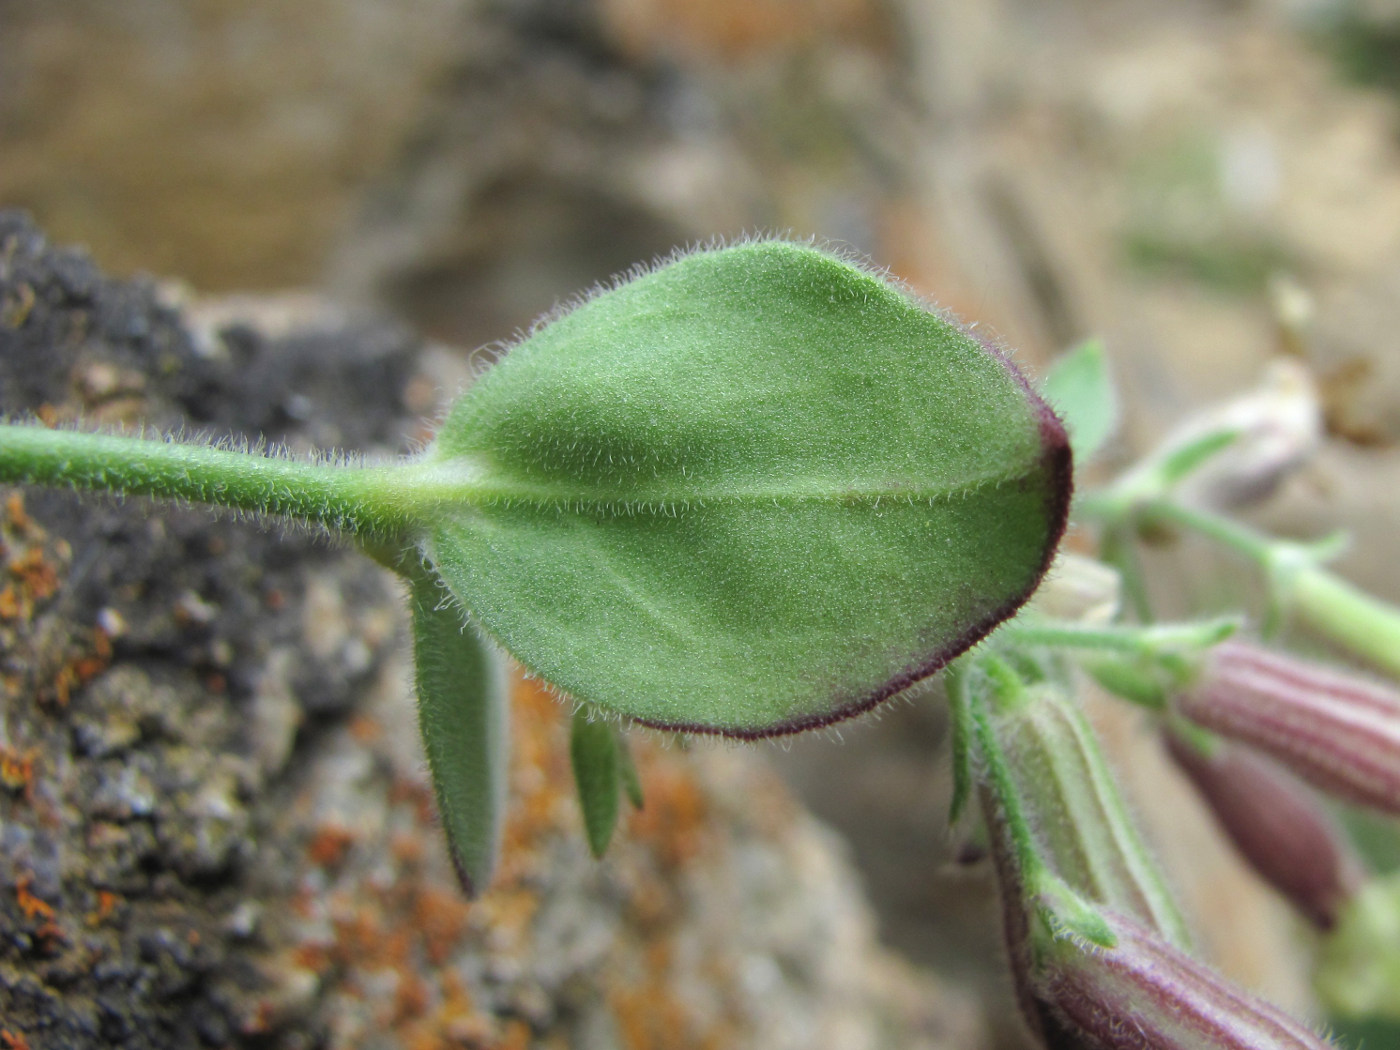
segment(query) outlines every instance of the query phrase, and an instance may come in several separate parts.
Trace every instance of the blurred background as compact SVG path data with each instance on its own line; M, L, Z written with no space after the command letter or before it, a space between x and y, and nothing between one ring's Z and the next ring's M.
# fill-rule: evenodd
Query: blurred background
M200 294L308 292L400 318L439 343L438 395L451 394L475 348L510 336L563 298L675 247L757 231L784 232L853 248L1011 348L1032 374L1074 341L1097 335L1107 343L1127 407L1116 462L1148 447L1185 411L1248 389L1280 353L1302 359L1320 386L1330 440L1312 465L1255 514L1272 528L1307 536L1344 524L1356 537L1342 569L1385 596L1400 599L1394 552L1400 440L1400 4L1390 0L658 0L238 0L0 0L0 205L26 207L56 242L83 243L108 272L176 278ZM952 868L937 705L899 706L877 722L770 752L813 810L846 833L891 947L957 981L1000 988L994 911L985 881ZM1222 845L1180 813L1193 807L1147 752L1130 764L1148 821L1180 863L1176 875L1218 959L1237 976L1299 1010L1309 1009L1293 925L1276 902L1242 878ZM1163 571L1181 604L1232 593L1221 566L1196 560ZM999 1040L1015 1046L1014 1023L992 1011Z

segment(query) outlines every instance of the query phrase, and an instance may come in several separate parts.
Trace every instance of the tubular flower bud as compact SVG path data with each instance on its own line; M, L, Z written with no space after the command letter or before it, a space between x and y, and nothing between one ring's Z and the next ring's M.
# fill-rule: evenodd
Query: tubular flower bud
M1189 502L1212 507L1227 507L1258 502L1270 495L1284 478L1301 466L1320 447L1323 431L1322 407L1315 383L1306 367L1285 357L1272 363L1259 389L1204 411L1188 420L1166 439L1160 458L1211 433L1233 433L1236 440L1204 462L1184 480L1178 492Z
M1273 761L1246 748L1222 743L1208 753L1173 733L1166 734L1166 744L1173 759L1187 775L1241 855L1258 874L1323 931L1335 927L1340 909L1359 889L1366 875L1361 861L1333 817L1311 790Z
M979 793L1001 893L1007 943L1019 1005L1033 1033L1047 1050L1328 1050L1329 1044L1305 1026L1238 989L1172 942L1185 939L1175 912L1136 839L1086 723L1068 696L1049 684L1020 685L992 664L992 702L971 707L982 764ZM1160 915L1154 902L1159 894L1166 910ZM1080 791L1068 787L1074 780L1087 785Z
M994 788L983 785L982 797L1001 894L1008 950L1018 1001L1030 1029L1046 1050L1337 1050L1332 1044L1277 1009L1243 991L1135 919L1083 899L1036 860L1019 859L1012 828L1012 809Z
M1192 722L1273 756L1305 780L1344 801L1400 814L1400 693L1379 683L1245 643L1225 643L1212 650L1196 683L1177 697L1177 710Z
M1178 712L1190 721L1273 756L1299 776L1340 799L1400 815L1400 694L1390 687L1245 643L1225 642L1211 651L1196 682L1175 699Z
M1020 704L1000 713L992 723L1027 820L1047 865L1078 893L1133 916L1178 946L1187 947L1191 936L1151 854L1135 826L1089 722L1069 695L1050 685L1028 687Z
M1071 1038L1056 1041L1093 1050L1335 1050L1332 1044L1276 1008L1252 996L1129 918L1100 910L1117 943L1109 949L1062 937L1043 947L1031 991L1053 1022L1048 1028L1065 1032Z

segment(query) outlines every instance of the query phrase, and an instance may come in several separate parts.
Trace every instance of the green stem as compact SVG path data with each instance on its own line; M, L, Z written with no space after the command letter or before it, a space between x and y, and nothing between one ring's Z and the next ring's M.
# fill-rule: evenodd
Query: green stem
M1291 580L1288 597L1300 618L1315 630L1391 676L1400 677L1400 609L1363 592L1348 581L1320 567L1314 566L1298 570Z
M1295 543L1275 539L1248 527L1205 511L1184 507L1168 501L1155 501L1143 509L1147 518L1191 529L1248 558L1266 574L1279 600L1315 631L1392 676L1400 677L1400 609L1368 594L1318 563L1318 555Z
M185 500L295 519L383 544L413 531L419 520L399 481L400 468L321 465L198 445L50 429L35 425L0 424L0 483L43 484Z
M1141 519L1147 522L1169 524L1189 529L1255 562L1265 569L1271 569L1275 555L1276 540L1241 523L1209 512L1181 505L1168 500L1156 500L1144 505L1140 512Z
M1020 795L990 721L986 700L977 690L968 690L966 694L971 724L981 760L983 780L996 800L1008 836L1013 858L1024 885L1033 890L1043 873L1044 863L1039 853L1033 832L1021 803ZM979 661L982 670L995 673L996 664L990 661ZM997 684L992 684L992 692L999 690Z
M1198 623L1132 626L1084 627L1073 624L1011 621L997 633L996 638L1018 645L1062 649L1096 650L1150 657L1180 650L1194 651L1210 647L1225 639L1238 628L1234 620L1212 620Z
M1114 523L1105 529L1101 541L1101 549L1104 560L1117 569L1122 581L1124 595L1133 614L1140 623L1149 624L1154 618L1144 572L1136 550L1130 540L1128 527L1121 523Z

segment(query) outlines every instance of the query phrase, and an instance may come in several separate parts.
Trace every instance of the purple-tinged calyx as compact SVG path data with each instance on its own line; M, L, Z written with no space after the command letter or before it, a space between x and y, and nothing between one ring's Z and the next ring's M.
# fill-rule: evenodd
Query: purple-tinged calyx
M1176 698L1176 710L1189 721L1271 755L1303 779L1340 799L1400 815L1400 692L1379 683L1247 643L1231 641L1220 645L1209 654L1196 681Z
M1343 905L1359 890L1365 878L1364 865L1335 818L1309 788L1274 761L1250 749L1216 740L1207 750L1175 733L1166 733L1168 751L1212 811L1217 821L1251 868L1321 930L1334 928Z
M1008 948L1018 999L1033 1033L1046 1050L1335 1050L1328 1041L1272 1006L1238 988L1137 919L1081 896L1040 862L1015 846L1011 829L1017 805L1005 806L985 784L982 796L1002 898Z
M1131 919L1100 908L1100 914L1114 938L1113 947L1101 947L1065 937L1042 940L1036 973L1031 978L1032 993L1047 1015L1052 1032L1063 1032L1065 1042L1087 1050L1333 1050L1331 1043L1276 1008L1234 986L1231 982Z

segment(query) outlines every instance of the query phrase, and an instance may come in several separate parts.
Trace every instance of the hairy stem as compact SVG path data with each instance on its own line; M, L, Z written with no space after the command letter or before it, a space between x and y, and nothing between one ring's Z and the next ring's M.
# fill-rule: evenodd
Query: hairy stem
M1184 507L1169 501L1154 501L1144 511L1150 518L1193 530L1249 559L1268 575L1279 600L1314 630L1392 676L1400 676L1400 608L1371 596L1318 563L1317 556L1292 554L1306 547L1278 540L1244 525L1205 511Z
M1058 649L1093 650L1127 654L1151 658L1177 650L1192 652L1210 647L1232 634L1238 626L1234 620L1213 620L1196 623L1086 627L1073 623L1045 622L1012 620L998 632L996 638L1023 646L1036 646Z
M1301 569L1292 580L1289 598L1299 617L1320 633L1341 644L1375 667L1393 676L1400 677L1400 610L1367 594L1344 579L1320 567Z
M0 482L53 485L190 501L294 519L381 543L405 535L417 525L412 504L396 484L396 468L319 465L256 454L168 441L54 430L35 425L0 424Z

